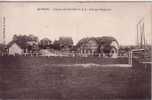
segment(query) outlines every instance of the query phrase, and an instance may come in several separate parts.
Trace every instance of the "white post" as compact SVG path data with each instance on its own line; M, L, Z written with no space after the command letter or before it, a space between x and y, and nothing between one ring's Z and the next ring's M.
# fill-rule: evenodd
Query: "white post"
M128 57L128 62L130 66L130 52L131 52L130 50Z
M133 54L132 50L131 52L130 63L132 65Z
M128 61L129 65L133 66L132 65L132 60L133 56L132 58L133 54L132 53L134 52L130 51L129 54Z

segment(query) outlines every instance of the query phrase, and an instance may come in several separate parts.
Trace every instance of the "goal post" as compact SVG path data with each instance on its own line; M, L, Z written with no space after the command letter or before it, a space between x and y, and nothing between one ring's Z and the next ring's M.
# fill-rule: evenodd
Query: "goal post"
M133 54L136 52L140 52L146 50L144 49L134 49L130 51L129 54L128 61L129 65L131 65L132 67L133 61Z

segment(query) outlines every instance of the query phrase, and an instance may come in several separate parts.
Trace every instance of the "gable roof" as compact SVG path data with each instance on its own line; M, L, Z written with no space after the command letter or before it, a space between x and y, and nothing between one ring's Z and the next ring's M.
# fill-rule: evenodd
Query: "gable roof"
M16 42L12 41L7 44L7 48L9 48L14 44L16 43L21 49L25 49L27 44L24 45L26 46L22 45L20 44L22 43L18 43Z

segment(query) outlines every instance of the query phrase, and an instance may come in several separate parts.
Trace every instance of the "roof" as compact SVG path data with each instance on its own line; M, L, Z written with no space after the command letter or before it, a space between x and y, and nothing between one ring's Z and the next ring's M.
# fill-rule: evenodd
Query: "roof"
M88 42L89 40L93 40L97 42L96 38L94 37L88 37L81 39L77 44L76 46L79 46L83 44Z
M104 36L102 37L98 37L96 38L99 44L108 45L112 43L114 40L115 42L116 40L117 44L120 44L118 42L114 37L108 36Z
M12 41L8 43L7 48L10 48L15 42L21 49L25 49L27 45L28 44L23 43L25 44L23 44L16 42Z
M113 37L108 36L104 36L102 37L89 37L81 39L77 44L77 46L79 46L84 43L88 42L89 40L93 40L96 41L99 45L103 44L101 45L108 45L112 43L112 41L116 41L118 45L118 41Z

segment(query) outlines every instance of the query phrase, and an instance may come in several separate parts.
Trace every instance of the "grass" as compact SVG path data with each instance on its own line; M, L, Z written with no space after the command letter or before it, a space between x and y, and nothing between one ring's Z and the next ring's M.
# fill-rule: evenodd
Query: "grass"
M91 58L93 57L88 58L84 58L76 57L78 58L62 57L49 57L51 58L43 57L20 57L22 56L14 57L0 57L0 98L5 99L40 99L45 100L43 99L60 100L116 100L145 100L150 99L151 95L150 91L151 87L151 72L150 65L146 68L136 60L134 60L133 67L124 67L126 68L121 67L97 67L92 65L92 67L88 67L76 66L77 67L69 66L57 66L54 64L77 64L92 63L101 64L104 66L104 64L121 63L127 63L127 58L115 59L111 59Z

